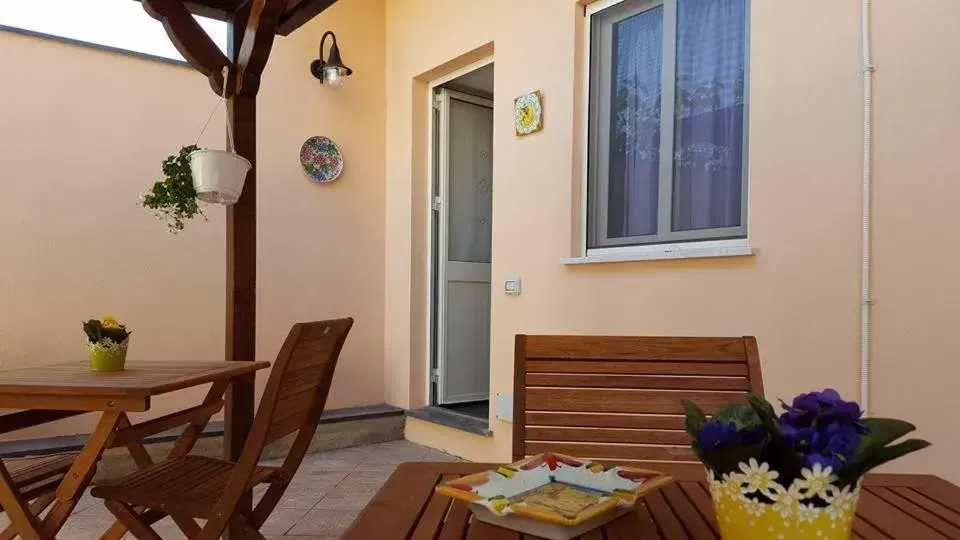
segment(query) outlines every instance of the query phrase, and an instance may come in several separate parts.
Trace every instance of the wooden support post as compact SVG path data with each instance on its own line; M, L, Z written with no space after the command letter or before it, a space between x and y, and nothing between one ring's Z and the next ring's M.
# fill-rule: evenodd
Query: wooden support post
M254 361L256 341L256 208L257 186L256 143L256 93L236 94L227 101L236 152L250 161L253 166L246 179L240 199L236 204L227 208L226 234L227 249L226 274L227 293L226 318L226 361ZM226 393L224 459L238 461L250 430L254 414L255 380L253 375L240 380L235 380ZM229 27L228 44L234 66L240 55L249 11L245 9L235 14ZM248 494L239 502L238 510L248 512L252 509L252 497ZM235 538L242 538L238 531L230 530L228 536ZM230 74L231 82L236 81L237 75L235 68Z

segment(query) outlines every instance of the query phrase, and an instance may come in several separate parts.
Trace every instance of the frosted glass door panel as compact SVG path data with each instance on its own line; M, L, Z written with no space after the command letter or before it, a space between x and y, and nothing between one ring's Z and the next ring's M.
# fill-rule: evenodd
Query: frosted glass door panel
M451 261L489 263L491 259L492 173L493 168L492 141L493 118L491 109L452 98L450 105L449 178L449 218L448 256Z

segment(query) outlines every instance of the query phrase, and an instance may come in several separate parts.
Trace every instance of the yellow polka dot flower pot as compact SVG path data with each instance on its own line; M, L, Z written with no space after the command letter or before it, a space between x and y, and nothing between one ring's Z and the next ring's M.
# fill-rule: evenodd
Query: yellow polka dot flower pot
M101 372L112 372L124 370L128 350L130 333L125 327L110 316L106 316L99 319L94 319L84 322L83 326L86 337L86 345L90 367L92 371Z
M800 477L786 487L776 481L778 474L765 463L759 464L753 458L747 463L740 463L740 472L725 474L720 478L710 473L710 489L721 533L725 540L849 540L860 488L847 486L841 488L835 485L836 479L830 468L824 469L818 464L812 469L803 468Z
M850 540L859 495L860 478L871 469L928 446L929 442L919 439L897 441L917 428L908 422L886 418L867 418L857 403L843 400L836 390L827 389L798 395L790 404L781 401L783 411L779 415L772 404L757 395L748 393L744 402L718 407L713 403L710 418L693 400L683 400L687 431L691 438L691 449L709 470L709 489L723 540Z

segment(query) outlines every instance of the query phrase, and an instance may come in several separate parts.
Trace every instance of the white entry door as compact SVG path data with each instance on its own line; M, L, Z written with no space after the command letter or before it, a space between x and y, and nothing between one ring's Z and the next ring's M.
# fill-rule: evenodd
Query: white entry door
M436 344L437 354L436 393L438 405L489 399L491 275L493 105L491 101L441 88L438 98L438 182L434 207L437 212L436 275L437 279Z

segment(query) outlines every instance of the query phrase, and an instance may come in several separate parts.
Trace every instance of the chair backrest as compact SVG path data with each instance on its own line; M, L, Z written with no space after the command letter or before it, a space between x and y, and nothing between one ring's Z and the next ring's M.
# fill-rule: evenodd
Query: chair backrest
M353 323L352 317L344 319L294 324L276 358L250 433L255 433L259 429L265 431L264 446L308 426L315 426L322 415L340 353Z
M764 395L756 338L549 336L517 335L515 365L513 454L516 460L545 451L564 453L580 458L656 467L656 462L696 462L684 424L681 399L687 398L701 406L709 416L723 405L744 400L747 392Z

